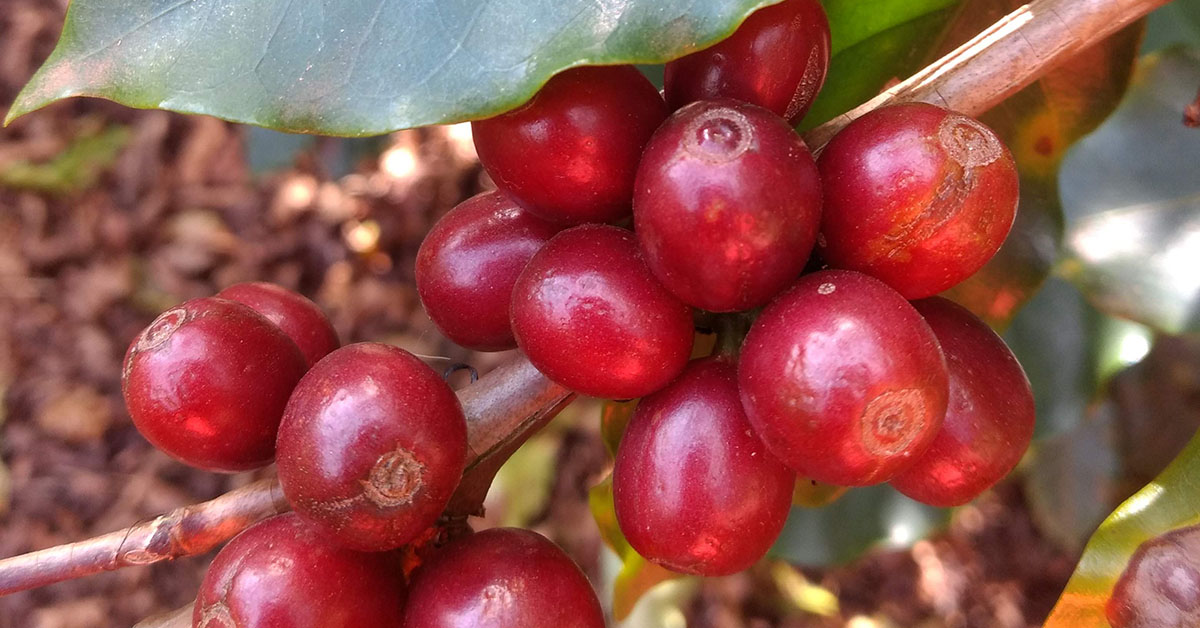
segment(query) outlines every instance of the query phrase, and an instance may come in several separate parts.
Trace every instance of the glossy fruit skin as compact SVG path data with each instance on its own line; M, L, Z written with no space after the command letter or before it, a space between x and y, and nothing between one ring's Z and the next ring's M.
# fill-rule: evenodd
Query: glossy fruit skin
M417 358L402 349L378 343L358 343L334 351L305 375L290 399L279 431L277 463L280 483L290 504L305 520L345 546L360 551L382 551L400 547L437 520L457 486L467 458L465 418L459 401L442 378Z
M771 454L752 430L739 399L735 364L730 358L714 357L692 362L682 375L665 388L641 400L619 446L612 478L617 521L628 542L644 557L674 571L706 576L728 575L746 569L763 557L782 531L791 505L795 474Z
M289 396L308 366L298 348L277 326L245 305L224 299L204 298L190 300L163 313L134 339L125 356L121 386L128 410L138 431L156 447L186 464L210 471L235 472L266 466L274 458L276 433Z
M1200 532L1200 525L1173 530L1140 544L1114 587L1105 607L1106 618L1113 628L1192 628L1200 624Z
M852 122L827 145L817 162L824 182L825 205L818 247L819 254L833 267L861 271L882 280L910 300L931 296L956 285L980 269L999 249L1013 224L1018 200L1018 176L1012 155L992 130L970 118L928 104L912 103L879 108Z
M1009 473L1017 464L1028 447L1033 435L1035 415L1034 401L1029 382L1021 366L1000 337L968 310L948 300L936 297L913 303L936 335L947 361L949 377L949 402L942 426L930 447L916 459L915 463L892 478L891 485L910 498L933 506L948 507L965 504Z
M536 216L564 225L611 222L629 215L637 164L645 143L669 113L656 88L632 65L573 68L554 76L525 106L489 119L472 122L473 137L480 160L499 188Z
M639 166L634 202L635 229L646 260L658 279L686 304L716 312L739 311L761 306L797 279L814 245L820 220L822 200L819 177L814 161L802 140L783 120L765 109L730 100L696 102L674 113L652 138Z
M667 291L653 276L642 257L633 234L613 226L587 225L565 230L550 240L531 260L515 283L510 319L519 345L535 367L555 382L582 394L611 399L635 399L661 388L681 372L689 359L693 340L693 327L690 309Z
M414 573L404 614L404 628L604 628L604 616L595 592L576 564L556 545L535 532L513 528L492 528L455 541Z
M428 315L447 337L461 346L479 351L500 351L517 347L508 318L512 289L520 272L532 257L560 228L529 213L503 194L495 191L478 195L461 203L440 219L423 241L416 257L415 273L418 292Z
M278 326L299 347L310 367L341 344L336 331L320 307L302 295L277 285L263 282L250 282L232 285L215 296L241 303L251 308Z
M933 442L947 408L948 380L946 363L933 332L914 308L893 290L871 277L850 271L821 271L804 277L764 309L747 334L739 361L739 386L743 405L754 429L771 451L797 472L819 482L841 486L863 486L886 481L913 461Z
M794 126L804 117L824 83L830 60L830 26L819 0L787 0L759 10L746 19L733 35L713 46L665 64L664 92L671 109L677 109L691 102L721 98L731 98L767 108Z
M355 552L331 543L292 512L261 521L241 533L217 554L202 582L193 614L192 628L360 628L371 626L399 628L405 590L402 570L384 555Z

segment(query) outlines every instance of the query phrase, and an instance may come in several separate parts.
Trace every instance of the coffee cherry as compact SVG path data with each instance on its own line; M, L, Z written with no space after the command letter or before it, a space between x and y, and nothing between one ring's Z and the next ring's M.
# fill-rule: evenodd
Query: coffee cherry
M581 67L556 74L525 106L501 115L472 123L474 142L482 164L500 189L532 213L548 220L567 225L618 220L629 214L638 159L647 140L667 116L667 107L653 85L633 66Z
M690 355L694 335L690 309L674 297L652 275L639 251L633 234L613 226L587 225L565 230L550 240L529 262L514 286L511 312L513 329L519 345L534 366L555 382L580 393L603 398L628 399L639 397L661 388L682 371Z
M492 528L455 541L414 573L404 613L404 628L604 628L604 616L595 592L584 575L571 559L554 544L534 531L510 528Z
M341 345L336 332L322 310L310 300L299 294L276 285L263 282L237 283L218 293L217 297L239 302L253 309L279 327L299 347L310 367L326 355Z
M825 13L818 0L786 0L754 12L730 37L711 47L666 64L664 77L665 95L672 110L695 101L719 98L732 98L765 107L794 125L804 117L824 83L830 59L830 28Z
M275 436L289 396L306 369L306 361L297 346L274 324L245 305L216 297L191 300L163 313L134 339L125 356L122 380L124 399L134 423L143 436L159 449L189 465L211 471L230 472L254 469L270 463L275 453Z
M634 202L635 230L648 264L662 283L685 303L711 311L737 311L761 306L796 279L805 265L816 238L822 201L818 171L803 141L781 118L764 109L730 100L693 103L676 112L650 140L639 167Z
M947 300L935 297L913 303L937 336L947 361L949 377L949 401L944 421L932 444L914 463L891 480L891 484L905 495L927 504L943 507L958 506L966 503L1007 475L1017 464L1031 441L1035 417L1034 402L1030 385L1022 368L1003 341L984 323L967 310Z
M901 296L879 281L852 271L821 271L801 278L796 285L766 307L745 338L739 366L739 383L742 401L752 425L769 449L797 472L819 482L841 486L863 486L885 481L915 460L933 441L947 408L948 380L946 363L933 333L918 312Z
M404 582L400 569L381 554L366 554L345 549L331 543L291 512L259 522L237 536L217 554L203 580L193 611L193 628L330 628L399 627L404 595Z
M1113 628L1192 628L1200 624L1200 526L1193 526L1169 532L1144 542L1136 551L1114 587L1105 609L1106 618Z
M529 259L560 229L524 210L499 192L489 192L468 199L442 217L424 239L416 257L415 273L417 288L427 313L440 330L450 339L461 346L480 351L499 351L517 347L509 321L509 308L515 280Z
M280 483L290 504L306 520L347 547L362 551L378 551L398 548L436 521L456 488L465 465L467 449L465 419L457 398L440 376L407 351L377 343L359 343L336 350L311 369L300 382L288 403L279 432L277 461Z
M925 298L954 286L980 269L998 251L1014 221L1018 198L1018 179L1015 163L1007 148L990 129L970 118L928 104L910 103L877 109L852 122L827 145L818 162L824 185L825 203L817 251L831 266L864 272L884 281L909 299Z
M763 557L779 535L790 510L795 474L771 454L752 431L738 395L735 365L725 357L694 361L675 382L641 400L620 444L612 476L617 522L628 541L642 556L674 571L707 576L725 575L744 570Z

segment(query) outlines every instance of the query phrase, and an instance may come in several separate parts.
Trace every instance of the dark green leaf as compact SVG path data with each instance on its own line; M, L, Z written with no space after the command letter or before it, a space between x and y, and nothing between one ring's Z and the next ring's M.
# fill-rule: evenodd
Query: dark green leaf
M1175 0L1150 14L1148 21L1148 28L1142 52L1155 52L1177 44L1200 46L1200 0Z
M554 73L577 65L663 62L723 39L751 12L773 0L557 0L552 2L435 0L349 0L310 2L273 0L73 0L56 50L18 97L8 114L9 120L68 96L99 96L135 107L201 113L288 131L358 136L378 134L401 128L479 118L508 110L527 100Z
M1196 165L1200 163L1200 131L1186 129L1181 122L1183 107L1194 99L1200 80L1200 49L1175 49L1145 58L1126 102L1100 129L1079 143L1065 162L1060 179L1068 218L1067 247L1069 256L1061 272L1079 287L1094 305L1107 313L1140 321L1168 333L1200 331L1200 183Z
M820 509L794 507L782 534L769 554L792 563L814 566L841 564L855 559L865 551L874 547L906 547L944 527L949 520L950 511L926 506L903 496L886 484L854 489L828 506Z
M905 78L920 68L930 52L938 44L939 36L960 0L823 0L831 25L832 55L827 81L809 113L801 124L801 130L810 129L868 100L875 95L891 80Z

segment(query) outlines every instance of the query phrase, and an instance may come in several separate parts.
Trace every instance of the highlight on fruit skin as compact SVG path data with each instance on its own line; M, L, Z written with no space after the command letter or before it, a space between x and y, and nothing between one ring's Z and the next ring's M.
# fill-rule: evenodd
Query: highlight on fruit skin
M403 628L605 628L604 615L595 591L579 567L556 545L536 532L517 528L492 528L452 541L413 572L403 616Z
M742 311L761 306L792 283L803 269L815 242L821 214L821 186L816 164L800 136L778 116L762 108L730 99L691 103L673 114L652 137L639 165L634 198L634 223L639 245L656 277L674 294L689 305L714 312Z
M796 474L773 456L752 430L738 395L735 361L722 356L694 360L674 382L641 400L620 442L613 471L614 506L618 524L629 543L640 555L673 571L708 576L726 575L745 570L763 557L779 536L790 511Z
M235 472L263 467L274 459L276 435L288 398L308 366L299 348L279 327L246 305L222 298L208 297L187 301L163 313L133 340L126 353L122 375L122 394L135 427L153 445L181 462L208 471Z
M1113 628L1192 628L1200 624L1200 526L1192 526L1168 532L1142 543L1135 552L1113 589L1105 607L1106 617Z
M293 512L262 520L235 537L216 555L203 580L193 609L192 628L398 628L405 591L405 583L398 561L391 555L356 552L337 545L306 524Z
M824 207L817 252L831 267L859 271L880 279L909 299L928 298L956 285L984 266L998 251L1014 223L1019 193L1018 175L1012 154L992 130L973 119L926 103L908 103L877 108L850 123L828 143L818 159L824 189Z
M460 481L467 457L466 422L458 398L438 373L404 350L379 343L357 343L335 350L306 374L289 400L279 431L277 465L283 493L301 518L335 541L358 551L381 551L399 548L436 522Z
M474 141L482 165L500 189L532 214L564 226L617 221L629 215L638 159L648 139L667 116L667 106L652 83L632 65L576 67L553 76L527 103L509 112L471 123Z
M943 298L934 297L913 303L935 334L946 358L949 376L949 401L942 425L929 448L890 481L892 486L910 498L933 506L948 507L965 504L1006 476L1018 463L1028 448L1034 432L1035 408L1032 390L1022 367L1002 339L985 323L963 307Z
M815 100L824 83L830 61L831 46L829 21L819 0L785 0L776 4L762 8L748 17L731 36L708 48L667 63L664 70L664 94L672 109L678 109L691 102L721 98L732 98L768 109L794 126L800 122Z
M933 442L946 412L949 380L944 355L929 325L903 297L878 280L854 271L830 270L803 276L794 286L770 303L750 328L741 351L738 372L741 400L755 431L772 452L800 475L835 486L863 486L885 482L917 459Z
M535 216L498 191L482 193L464 201L440 218L421 243L414 266L417 290L426 312L434 323L450 340L463 347L480 351L499 351L515 348L517 344L511 328L509 312L513 288L521 271L532 257L561 227Z

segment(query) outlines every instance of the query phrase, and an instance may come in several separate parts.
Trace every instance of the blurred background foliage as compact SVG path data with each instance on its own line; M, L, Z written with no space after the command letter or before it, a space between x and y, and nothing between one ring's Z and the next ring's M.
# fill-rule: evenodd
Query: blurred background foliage
M606 475L630 405L579 401L517 453L496 477L484 525L521 525L544 531L579 560L625 626L1020 626L1041 624L1084 550L1097 559L1085 560L1051 626L1105 625L1095 611L1134 548L1147 537L1200 520L1200 445L1185 446L1200 423L1200 131L1183 128L1180 116L1200 85L1200 0L1179 0L1065 65L985 116L1017 156L1022 180L1021 209L1013 232L995 261L950 294L1001 330L1033 382L1038 411L1037 439L1014 476L971 505L951 511L924 507L883 486L838 493L800 483L792 518L768 560L743 575L719 579L680 578L637 557L617 530ZM411 258L427 226L460 199L490 185L473 156L468 127L459 125L357 139L307 136L72 101L25 119L0 135L0 337L0 428L0 525L24 530L0 540L0 555L76 539L227 490L256 476L203 479L152 453L131 434L114 383L123 342L159 309L242 279L268 279L301 289L330 309L344 340L385 339L425 355L468 360L483 369L499 358L464 354L442 339L423 316L411 287ZM802 131L856 105L952 48L1020 3L1012 0L824 0L832 23L834 55L829 80ZM108 577L0 601L0 627L101 625L181 604L194 589L201 560L144 574ZM52 43L65 6L17 0L4 20L3 95L7 103ZM64 354L56 360L35 354L39 348Z

